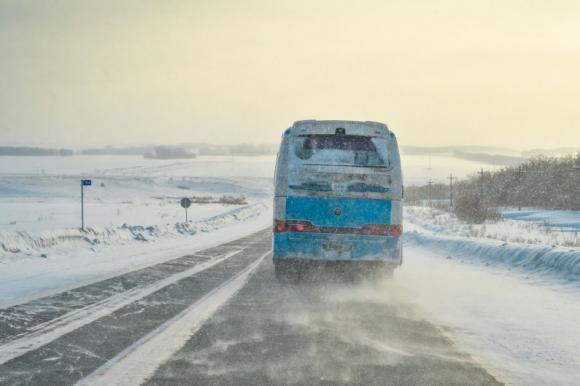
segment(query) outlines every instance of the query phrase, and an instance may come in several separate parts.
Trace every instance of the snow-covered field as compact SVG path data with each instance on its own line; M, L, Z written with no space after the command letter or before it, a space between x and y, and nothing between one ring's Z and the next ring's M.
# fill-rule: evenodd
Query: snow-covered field
M102 157L90 156L72 157L0 157L0 230L11 230L24 231L76 227L80 226L80 178L91 178L94 185L85 189L86 219L89 226L108 226L112 225L158 223L164 219L179 220L184 216L175 200L187 195L193 196L244 195L250 198L268 195L268 190L264 188L263 180L271 181L273 157L256 158L208 157L185 161L156 161L126 156ZM194 217L209 208L205 205L189 211Z
M540 229L547 231L576 232L580 233L580 211L564 210L545 210L530 208L524 208L520 210L511 208L502 211L502 216L507 219L529 222L536 225L540 225Z
M545 247L580 247L580 212L568 211L549 211L526 209L521 212L508 210L503 212L504 217L501 221L482 224L467 224L459 220L453 215L448 212L427 207L406 207L406 219L439 235L454 236L462 238L480 238L512 243L520 243Z
M72 157L2 157L0 167L0 295L0 306L6 306L135 269L241 237L269 226L271 219L272 178L274 157L205 157L183 161L162 161L126 156L109 157L79 156ZM183 197L211 197L214 201L224 197L246 198L244 204L194 203L188 210L189 223L185 223L185 212L178 202ZM80 230L80 178L92 178L93 185L85 188L85 232Z

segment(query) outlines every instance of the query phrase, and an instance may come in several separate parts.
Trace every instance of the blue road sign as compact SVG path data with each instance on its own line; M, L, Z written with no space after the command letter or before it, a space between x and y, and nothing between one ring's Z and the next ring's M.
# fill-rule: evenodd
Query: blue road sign
M85 186L91 186L92 182L92 180L88 179L82 179L84 180L80 180L82 181L82 185Z
M191 205L191 200L188 198L182 198L180 201L181 206L186 209L190 207Z

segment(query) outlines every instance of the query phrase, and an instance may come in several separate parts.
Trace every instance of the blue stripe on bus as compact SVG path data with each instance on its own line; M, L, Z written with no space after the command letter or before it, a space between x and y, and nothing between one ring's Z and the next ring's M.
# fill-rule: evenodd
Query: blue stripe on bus
M378 200L359 198L340 198L297 196L288 196L286 203L286 220L305 220L310 221L317 226L342 227L361 227L367 224L390 224L392 204L392 200ZM338 217L335 213L336 208L340 209L341 214Z
M273 242L274 246L273 253L273 259L294 259L342 261L347 260L382 261L400 264L401 260L402 237L375 236L369 235L345 235L286 232L284 233L275 233Z

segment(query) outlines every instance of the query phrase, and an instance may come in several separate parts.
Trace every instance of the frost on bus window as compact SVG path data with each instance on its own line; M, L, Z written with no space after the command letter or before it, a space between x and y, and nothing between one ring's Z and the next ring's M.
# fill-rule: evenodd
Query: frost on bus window
M381 138L376 138L361 136L314 135L294 137L292 144L293 154L295 158L294 163L309 165L324 165L347 166L372 167L388 167L388 140Z

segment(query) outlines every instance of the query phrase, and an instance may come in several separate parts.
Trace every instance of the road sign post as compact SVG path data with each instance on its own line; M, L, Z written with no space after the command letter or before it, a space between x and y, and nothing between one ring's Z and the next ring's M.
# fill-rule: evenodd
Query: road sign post
M81 179L81 230L85 231L84 230L84 187L87 186L91 186L92 184L92 180L88 179Z
M180 204L185 210L185 221L187 224L188 220L188 209L191 205L191 200L188 198L183 198L180 200Z

